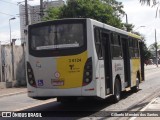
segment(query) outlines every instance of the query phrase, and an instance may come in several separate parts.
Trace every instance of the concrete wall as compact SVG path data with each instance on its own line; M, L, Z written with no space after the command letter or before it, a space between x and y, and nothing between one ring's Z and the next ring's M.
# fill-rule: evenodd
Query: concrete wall
M1 53L2 67L2 81L5 82L11 82L12 80L12 72L11 69L12 71L11 57L11 49L9 48L12 48L8 45L3 46L2 44L1 49Z
M0 84L1 84L0 86L2 86L3 83L3 86L16 87L22 86L26 86L26 82L25 67L25 55L23 46L19 46L13 45L13 53L12 51L12 47L9 45L2 45L1 48L1 55L0 59L1 58L0 62L1 60L1 65L0 70L2 71L0 76L1 76ZM14 71L12 71L12 68L14 68ZM13 61L12 59L13 56ZM11 63L13 62L14 64Z

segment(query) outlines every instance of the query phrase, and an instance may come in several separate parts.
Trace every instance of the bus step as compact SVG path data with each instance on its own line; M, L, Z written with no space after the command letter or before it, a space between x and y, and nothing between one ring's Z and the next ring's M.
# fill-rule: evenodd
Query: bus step
M132 88L129 87L125 88L126 91L130 91L131 89Z

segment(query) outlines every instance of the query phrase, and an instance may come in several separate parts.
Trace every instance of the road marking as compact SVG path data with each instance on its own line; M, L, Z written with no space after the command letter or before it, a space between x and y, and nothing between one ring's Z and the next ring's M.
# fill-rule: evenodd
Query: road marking
M32 105L18 109L12 110L14 111L18 111L16 112L21 111L22 111L27 109L35 107L46 104L57 101L57 99L56 98L52 99L46 100L41 103L40 103L33 105Z
M140 110L141 111L145 111L153 102L157 100L157 98L154 98L150 103Z
M140 110L141 112L146 110L157 98L154 99L143 108ZM133 117L128 120L134 120L138 117Z
M1 95L0 96L0 97L4 97L9 96L20 94L27 93L26 91L22 91L20 92L15 92L7 94Z

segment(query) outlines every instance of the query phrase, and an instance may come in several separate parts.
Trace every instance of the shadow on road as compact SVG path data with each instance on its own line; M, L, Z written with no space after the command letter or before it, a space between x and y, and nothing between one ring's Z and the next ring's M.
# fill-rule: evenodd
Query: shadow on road
M20 112L38 112L42 113L43 116L52 117L74 117L78 118L89 117L99 117L101 116L110 117L110 113L113 111L104 111L102 110L112 105L117 103L113 103L113 102L110 96L109 98L105 99L106 100L91 98L81 98L77 100L79 101L72 103L62 104L59 102L53 102L49 103L34 107L27 109L26 109ZM123 92L122 95L122 99L125 99L134 93L131 91L129 92Z

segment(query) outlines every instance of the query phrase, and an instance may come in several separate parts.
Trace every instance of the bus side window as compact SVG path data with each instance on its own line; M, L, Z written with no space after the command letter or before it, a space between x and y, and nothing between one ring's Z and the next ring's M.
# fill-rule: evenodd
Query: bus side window
M140 57L139 54L139 44L138 46L139 42L139 41L135 39L134 42L135 40L134 52L135 54L135 58L139 58Z
M130 54L130 58L139 58L139 53L138 40L133 38L130 38L129 41L129 48Z
M98 28L94 28L94 33L95 45L97 53L98 59L103 59L102 54L102 49L100 37L100 30Z
M134 43L132 42L134 42L133 38L130 38L129 41L129 50L130 58L134 58L135 57L134 52Z
M114 34L112 32L111 37L111 41L112 55L113 59L122 59L122 50L121 46L123 46L121 44L120 35Z

